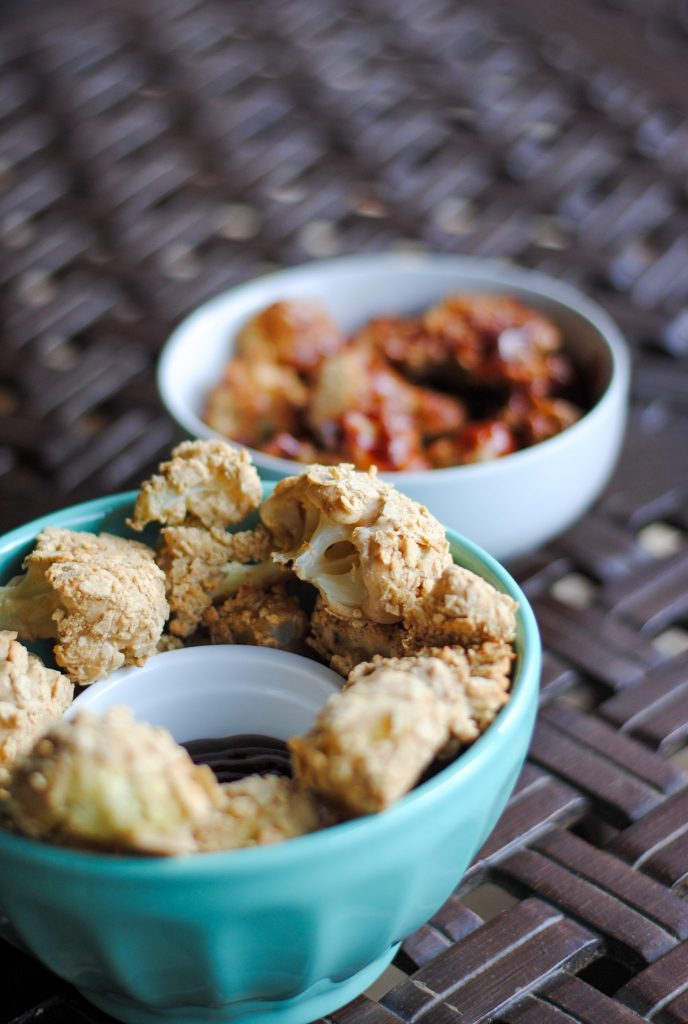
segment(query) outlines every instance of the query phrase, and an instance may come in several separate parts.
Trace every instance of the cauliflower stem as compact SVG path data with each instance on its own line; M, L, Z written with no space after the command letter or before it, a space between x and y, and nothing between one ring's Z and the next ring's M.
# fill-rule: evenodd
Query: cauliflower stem
M293 560L292 567L301 579L312 579L317 576L319 586L330 603L353 609L359 609L365 597L365 588L362 578L359 555L351 540L352 527L347 524L337 523L321 512L314 531L305 544L303 549Z

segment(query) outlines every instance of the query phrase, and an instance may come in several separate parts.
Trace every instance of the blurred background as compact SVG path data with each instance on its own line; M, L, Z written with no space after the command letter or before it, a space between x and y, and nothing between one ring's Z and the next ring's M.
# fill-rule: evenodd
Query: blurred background
M423 249L507 258L569 280L599 300L617 320L635 349L635 401L630 433L639 443L615 480L605 509L640 526L659 511L682 530L686 523L678 470L688 445L688 370L680 358L688 352L687 123L688 6L680 0L517 0L358 0L112 0L58 0L5 5L0 26L0 305L4 331L0 351L0 529L60 506L137 484L179 436L157 398L154 375L157 353L175 323L205 298L273 268L319 257L376 250ZM639 478L645 437L652 448L652 474Z

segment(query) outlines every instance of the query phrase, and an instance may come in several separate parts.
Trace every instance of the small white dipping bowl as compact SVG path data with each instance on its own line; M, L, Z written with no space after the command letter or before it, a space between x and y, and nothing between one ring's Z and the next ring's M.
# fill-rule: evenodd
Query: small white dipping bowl
M87 688L77 697L64 716L70 718L83 709L101 714L114 705L129 705L137 719L168 729L177 742L244 734L261 734L284 740L308 731L317 712L331 695L341 689L342 678L331 670L301 655L261 647L226 645L212 645L173 650L153 656L143 666L118 670L106 679Z
M201 418L207 394L221 379L238 331L251 316L279 299L310 298L320 301L344 331L350 333L375 316L414 314L453 292L510 294L547 315L561 328L567 352L585 375L595 399L593 407L575 424L547 441L492 461L435 470L383 473L383 477L414 499L426 505L439 521L469 538L502 561L534 549L568 527L585 512L606 484L616 461L624 433L629 380L629 357L620 331L601 308L572 287L550 277L500 262L459 256L378 253L316 262L276 272L233 289L202 305L176 328L163 349L157 378L161 397L171 415L193 437L220 437ZM248 449L263 479L276 479L302 471L302 464Z

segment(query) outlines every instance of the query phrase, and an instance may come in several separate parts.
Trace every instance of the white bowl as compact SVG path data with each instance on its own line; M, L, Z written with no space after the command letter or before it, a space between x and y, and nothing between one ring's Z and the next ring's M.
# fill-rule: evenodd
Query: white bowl
M173 650L153 656L143 666L118 670L106 679L87 688L77 697L66 713L68 718L85 709L101 714L114 705L129 705L137 719L168 729L177 742L245 734L261 734L284 740L308 731L317 712L331 695L341 689L342 678L321 664L297 654L261 647L226 645L212 645Z
M547 441L490 462L416 472L394 472L381 475L427 508L446 526L459 531L502 561L533 549L567 528L586 511L607 482L616 460L624 433L629 380L629 357L620 331L601 308L572 287L551 277L501 262L448 255L385 254L381 253L314 262L274 273L230 290L203 305L177 327L162 350L157 383L164 403L175 420L193 437L220 437L200 419L207 393L221 378L238 330L256 312L279 299L299 297L318 299L347 333L373 317L416 312L454 291L509 293L552 318L563 331L566 348L594 386L595 404L577 423ZM248 449L263 479L275 479L301 471L302 464Z

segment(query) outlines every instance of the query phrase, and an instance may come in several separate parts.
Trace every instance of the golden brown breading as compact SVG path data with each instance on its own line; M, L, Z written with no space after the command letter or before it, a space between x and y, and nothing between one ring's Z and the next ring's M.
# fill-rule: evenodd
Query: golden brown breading
M300 789L293 780L275 775L252 775L238 781L221 785L222 800L212 817L194 831L197 852L208 852L233 849L250 846L271 844L312 832L330 823L331 819L318 805L312 795Z
M156 649L169 609L165 596L165 577L154 561L154 552L144 544L107 534L98 535L49 527L37 537L35 549L24 560L26 575L17 577L0 591L0 627L15 630L21 640L30 641L40 637L58 639L53 649L56 660L73 681L85 685L105 677L122 665L142 664Z
M278 584L266 589L261 589L250 584L244 584L235 595L218 605L209 607L203 616L203 624L208 628L212 642L218 644L243 644L263 646L289 651L302 651L310 620L301 607L297 597L289 594Z
M262 524L258 524L254 529L238 531L231 533L221 532L221 539L227 554L227 560L241 563L258 562L268 560L274 548L274 542L269 532ZM219 531L212 531L216 536Z
M421 600L451 560L443 528L427 510L379 479L374 471L358 472L350 465L330 466L315 465L299 475L279 480L272 495L262 504L261 517L274 537L278 550L272 558L292 568L300 578L313 583L321 592L330 609L343 617L364 616L377 623L397 623L410 606Z
M52 718L61 716L72 702L74 687L70 680L60 672L45 667L41 661L16 640L16 631L0 631L0 787L5 785L9 777L9 770L16 759L30 749L34 741L45 729Z
M258 586L276 581L285 571L268 559L249 565L242 565L245 558L251 558L270 548L269 535L263 527L234 534L219 530L209 531L201 527L190 526L164 527L160 533L157 560L165 575L168 599L171 611L169 631L176 636L187 637L195 631L213 600L233 596L245 582L253 581Z
M143 483L136 501L133 516L127 523L137 530L142 530L148 523L157 522L168 525L198 525L222 528L239 522L259 506L262 495L262 488L258 474L247 453L221 440L193 440L184 442L173 449L170 460L161 464L158 473Z
M244 325L236 340L237 354L291 366L300 371L311 371L324 357L333 354L346 340L326 311L318 302L307 299L291 299L279 301L258 312Z
M316 717L313 727L307 735L289 740L295 776L299 784L350 815L358 815L383 810L411 788L448 738L446 715L441 702L427 684L407 673L389 669L380 673L372 684L364 679L340 694L332 695Z
M165 574L167 594L171 612L169 631L177 637L188 637L196 629L222 580L228 557L225 539L229 534L217 535L200 527L186 526L162 528L158 545L157 562Z
M441 704L450 738L464 744L472 742L479 734L479 730L473 718L467 691L469 680L469 668L465 654L462 665L458 657L451 666L438 656L436 651L427 651L420 654L388 658L376 656L369 662L361 664L351 672L345 684L345 690L363 681L372 686L390 670L405 674L427 685ZM454 754L457 748L455 743L453 747Z
M507 595L498 591L483 578L458 565L452 564L442 574L422 601L409 608L406 617L407 625L418 641L430 646L439 646L471 643L483 639L505 642L513 640L515 633L517 602Z
M464 683L471 716L481 734L493 720L498 712L508 701L511 684L510 674L515 652L509 644L501 642L484 641L465 648L448 646L425 649L420 653L441 660L464 679L468 665L468 677Z
M208 766L195 766L185 749L177 745L167 731L134 720L129 708L113 707L102 718L84 711L71 720L59 720L14 767L6 809L18 830L27 836L68 845L157 854L179 854L194 850L193 829L209 818L221 799L220 787Z
M364 680L372 685L384 671L391 670L407 673L430 687L445 708L449 730L453 741L440 755L446 757L456 755L459 746L472 742L486 729L509 698L511 664L516 654L509 644L483 640L473 647L450 646L426 648L405 657L375 657L352 670L345 684L346 689Z
M387 658L404 654L406 631L400 623L381 624L362 617L341 618L330 610L319 593L310 620L310 632L305 641L333 670L345 677L360 663L370 661L376 653Z
M180 638L170 634L164 633L159 640L156 649L157 653L163 653L174 650L178 650L184 648L184 641Z

